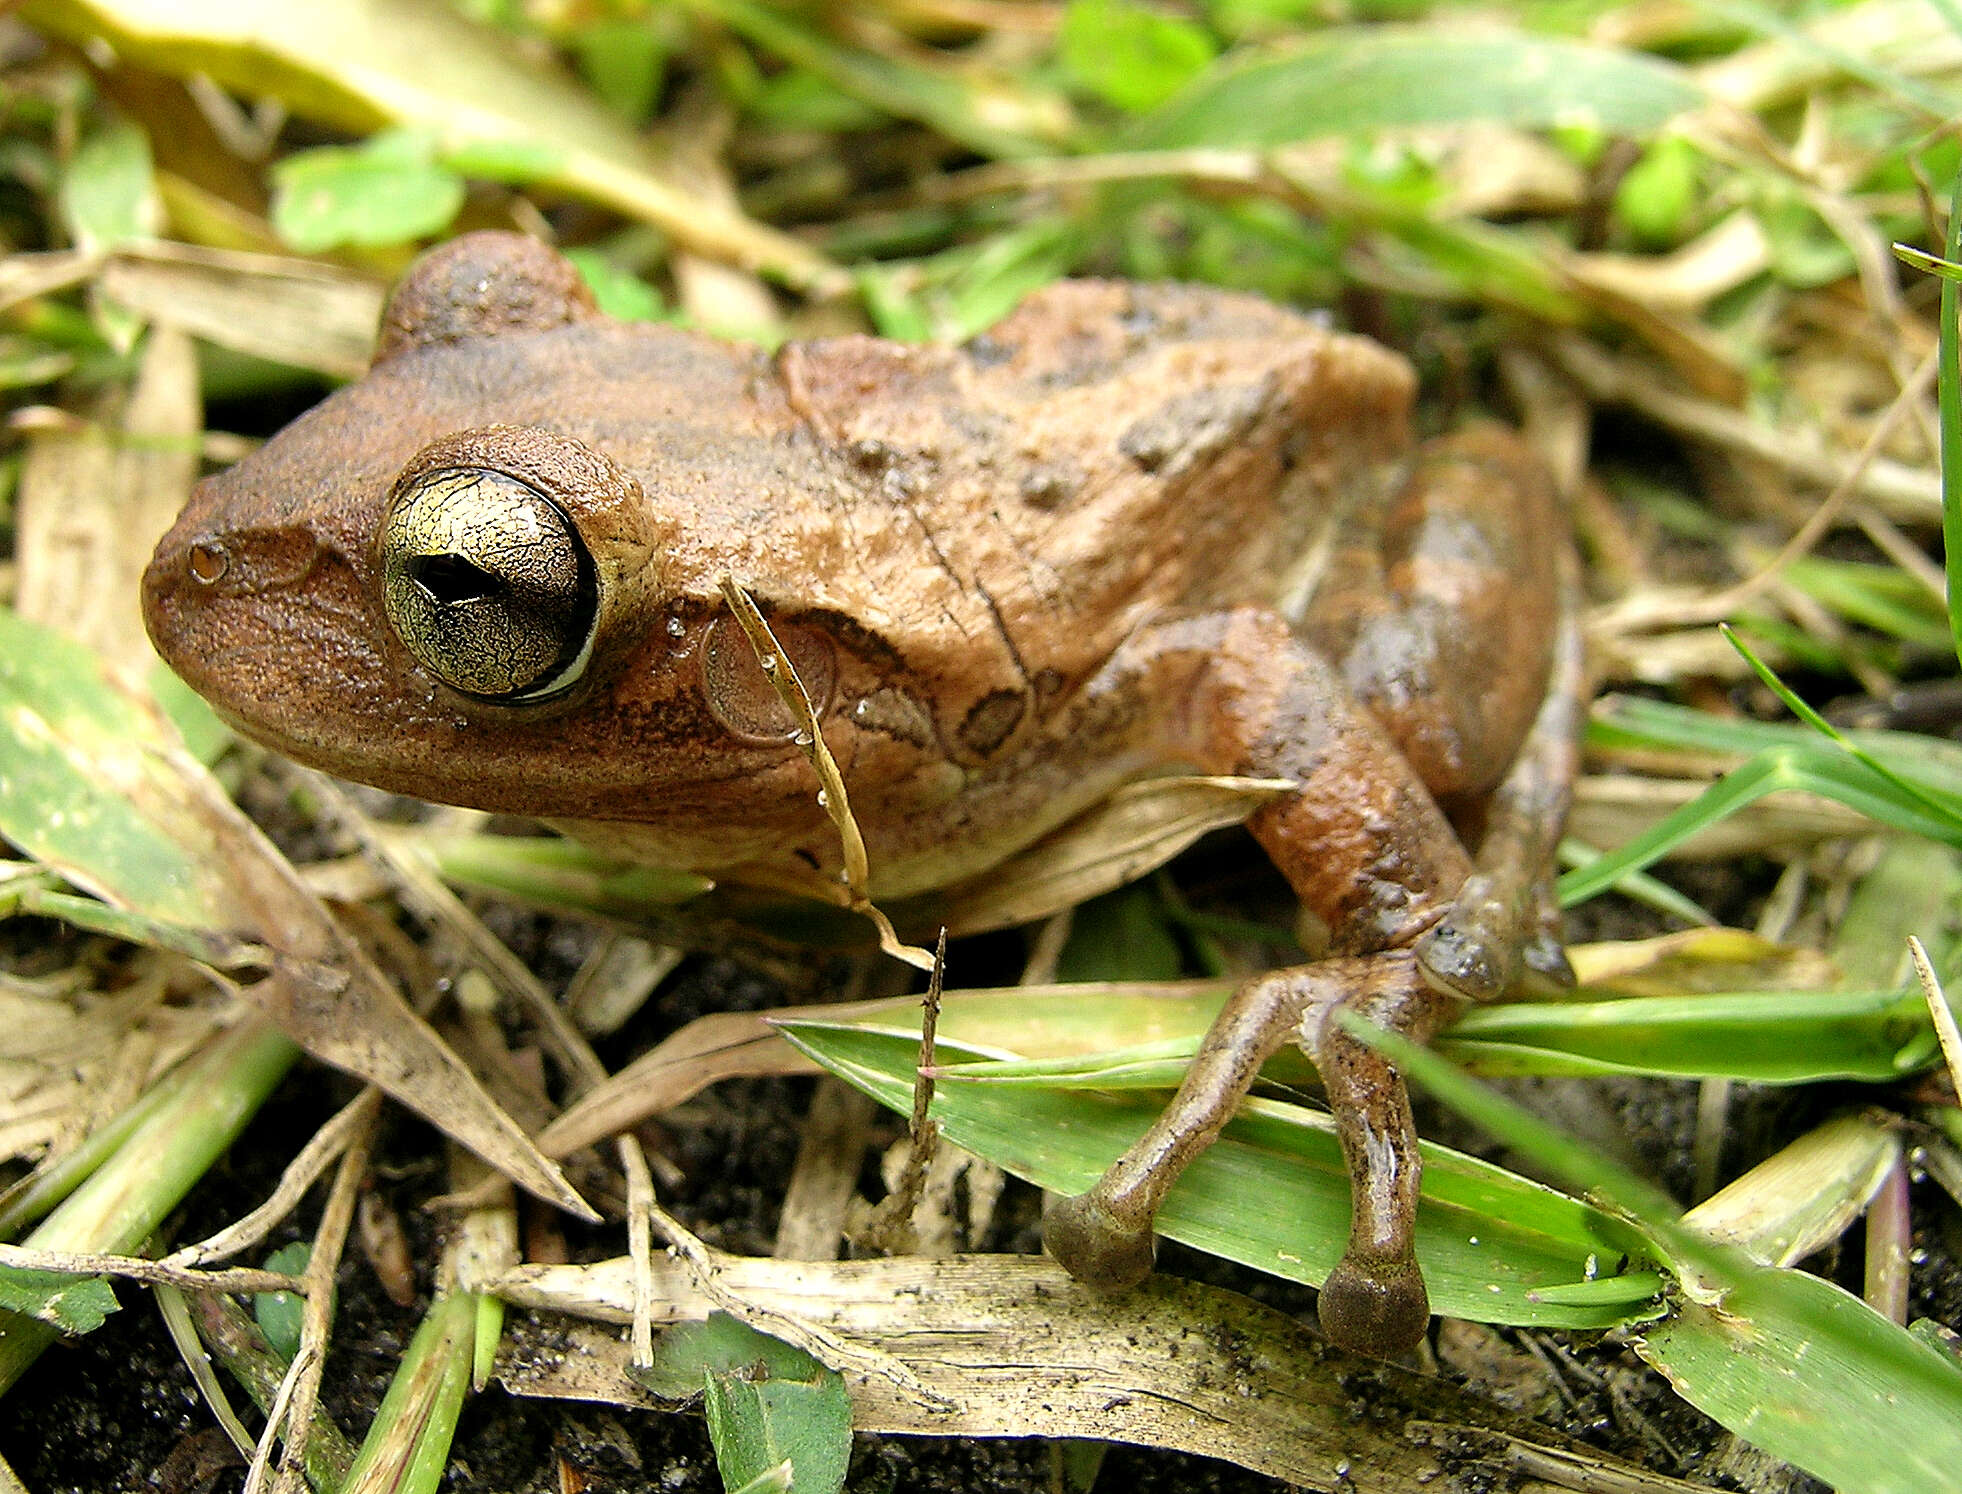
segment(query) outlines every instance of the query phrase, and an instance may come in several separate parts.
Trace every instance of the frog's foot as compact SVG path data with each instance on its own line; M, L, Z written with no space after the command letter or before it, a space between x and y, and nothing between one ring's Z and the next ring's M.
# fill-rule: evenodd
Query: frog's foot
M1317 1000L1334 1001L1365 960L1331 960L1312 966L1280 970L1250 980L1234 993L1213 1023L1173 1099L1149 1129L1083 1195L1054 1201L1044 1213L1045 1247L1074 1277L1101 1290L1122 1290L1149 1275L1153 1261L1153 1223L1162 1200L1187 1164L1217 1137L1267 1058L1300 1031L1303 1015Z
M1413 1249L1421 1170L1415 1123L1402 1077L1382 1055L1348 1033L1337 1019L1337 1011L1353 1012L1372 1025L1424 1042L1456 1011L1458 1004L1432 986L1409 951L1389 951L1354 962L1366 967L1360 978L1352 979L1339 1005L1304 1027L1303 1035L1323 1082L1352 1186L1351 1234L1343 1257L1323 1286L1317 1307L1324 1331L1338 1347L1387 1358L1410 1351L1421 1339L1429 1322L1429 1302Z
M1152 1272L1155 1258L1152 1211L1127 1200L1111 1201L1101 1183L1082 1195L1052 1198L1043 1211L1044 1248L1080 1282L1097 1290L1115 1292L1134 1286Z
M1352 1250L1346 1253L1323 1283L1318 1296L1318 1317L1328 1338L1340 1347L1365 1354L1382 1354L1387 1346L1400 1353L1416 1346L1428 1328L1430 1309L1425 1283L1414 1258L1369 1259Z

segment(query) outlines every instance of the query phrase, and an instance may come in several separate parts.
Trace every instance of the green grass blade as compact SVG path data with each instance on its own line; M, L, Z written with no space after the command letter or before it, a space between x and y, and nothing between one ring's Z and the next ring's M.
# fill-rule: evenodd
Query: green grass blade
M1962 825L1949 815L1932 812L1917 795L1909 795L1878 770L1840 753L1816 747L1769 748L1710 786L1705 792L1617 850L1562 876L1558 884L1562 906L1572 906L1609 889L1624 872L1647 867L1707 826L1782 788L1808 791L1834 800L1881 823L1953 845L1962 845Z
M1486 1322L1596 1328L1639 1320L1652 1311L1653 1277L1621 1275L1631 1237L1618 1222L1590 1206L1470 1157L1427 1144L1417 1247L1437 1312ZM1189 1167L1159 1215L1160 1234L1288 1279L1318 1284L1335 1264L1347 1238L1350 1188L1328 1116L1291 1104L1251 1099L1214 1145ZM932 1111L951 1141L1042 1187L1080 1193L1149 1124L1161 1107L1158 1098L960 1085L939 1087ZM897 1112L909 1111L918 1038L800 1019L783 1025L787 1038L826 1067ZM1542 1298L1542 1289L1608 1279L1594 1301L1557 1303Z
M1637 1346L1685 1397L1742 1437L1846 1492L1889 1494L1953 1487L1953 1470L1962 1464L1962 1366L1834 1286L1798 1271L1760 1266L1734 1247L1715 1245L1681 1222L1672 1202L1650 1184L1587 1150L1417 1045L1352 1020L1352 1031L1387 1053L1412 1080L1571 1185L1619 1204L1649 1237L1654 1253L1676 1263L1687 1300L1674 1302L1669 1316L1646 1331Z
M1581 124L1616 133L1645 135L1702 101L1699 88L1671 64L1638 53L1525 34L1465 35L1414 27L1329 27L1285 55L1217 63L1159 110L1139 121L1128 148L1161 149L1201 146L1266 147L1335 134L1479 120L1536 128Z
M1803 1272L1754 1266L1738 1270L1718 1308L1689 1303L1647 1331L1636 1347L1684 1397L1739 1436L1831 1485L1843 1494L1918 1494L1953 1487L1962 1459L1962 1366L1837 1287Z
M298 1046L267 1024L248 1020L195 1059L167 1102L150 1110L145 1123L50 1214L23 1242L43 1249L121 1253L131 1251L157 1227L228 1146L298 1056ZM56 1336L56 1329L39 1320L0 1312L0 1393L11 1387Z
M1621 998L1583 1002L1517 1003L1473 1008L1437 1041L1437 1050L1488 1075L1636 1074L1656 1077L1725 1078L1754 1083L1798 1084L1837 1079L1889 1082L1930 1065L1938 1055L1937 1041L1919 994L1888 992L1837 993L1776 992Z
M1958 293L1956 280L1946 276L1941 278L1939 298L1938 401L1943 505L1942 527L1951 637L1958 659L1962 659L1962 551L1962 370L1958 369ZM1954 263L1962 249L1962 174L1958 178L1952 195L1944 249L1945 258Z
M447 1469L449 1450L468 1387L475 1350L477 1295L458 1291L433 1303L406 1350L340 1494L435 1494Z
M1937 1041L1920 996L1890 990L1849 992L1763 991L1506 1003L1471 1008L1435 1041L1437 1050L1485 1076L1567 1076L1634 1075L1792 1085L1842 1079L1885 1084L1929 1066L1938 1055ZM975 1084L1019 1088L1114 1091L1175 1088L1189 1066L1218 1002L1216 987L1201 987L1182 1010L1163 998L1153 1002L1167 1024L1176 1019L1184 1031L1151 1042L1106 1047L1100 1034L1125 1031L1118 999L1086 995L1080 1003L1086 1046L1044 1057L936 1064L936 1079L949 1086ZM1280 1085L1312 1082L1312 1065L1290 1046L1263 1068L1263 1079ZM996 1039L1014 1047L1013 1022L1005 1012Z

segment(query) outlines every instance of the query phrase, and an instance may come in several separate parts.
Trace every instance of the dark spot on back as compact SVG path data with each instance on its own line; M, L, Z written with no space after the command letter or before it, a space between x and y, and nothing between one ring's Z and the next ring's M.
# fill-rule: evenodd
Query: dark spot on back
M1241 441L1273 403L1271 380L1253 384L1204 388L1177 395L1134 422L1118 436L1118 449L1143 471L1175 473Z
M1059 507L1073 495L1077 484L1073 475L1055 466L1046 464L1031 468L1023 476L1019 485L1019 494L1023 501L1036 508L1047 510Z
M984 333L970 340L965 346L965 351L975 367L985 369L1003 364L1011 360L1016 352L1014 348L1001 342L990 334Z
M1021 722L1028 704L1023 693L1005 689L990 693L969 710L959 729L959 737L963 746L975 755L985 757L999 748Z

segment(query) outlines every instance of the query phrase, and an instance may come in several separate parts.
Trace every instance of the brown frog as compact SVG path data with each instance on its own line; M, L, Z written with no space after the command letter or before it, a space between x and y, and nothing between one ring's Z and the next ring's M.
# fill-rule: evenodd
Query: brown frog
M1355 1186L1351 1241L1320 1297L1324 1328L1343 1345L1393 1353L1422 1336L1429 1306L1411 1246L1418 1169L1410 1107L1396 1072L1329 1018L1343 1008L1424 1039L1460 1004L1563 969L1542 876L1564 806L1576 717L1576 642L1558 598L1568 545L1546 478L1510 435L1486 428L1419 446L1409 432L1413 374L1395 354L1249 296L1171 284L1059 283L964 347L905 346L855 335L760 352L680 329L606 319L562 257L517 235L476 234L426 255L391 297L372 370L198 490L150 565L143 603L152 639L176 671L246 734L309 764L410 795L547 818L605 847L741 883L836 893L840 849L792 723L718 590L731 574L752 592L809 691L871 856L876 898L904 897L981 873L1144 777L1194 771L1292 780L1248 823L1297 894L1329 957L1252 980L1230 1000L1166 1114L1092 1190L1051 1213L1049 1247L1081 1278L1120 1287L1149 1272L1154 1211L1179 1169L1217 1133L1266 1056L1292 1037L1317 1061ZM1480 830L1476 865L1453 822Z

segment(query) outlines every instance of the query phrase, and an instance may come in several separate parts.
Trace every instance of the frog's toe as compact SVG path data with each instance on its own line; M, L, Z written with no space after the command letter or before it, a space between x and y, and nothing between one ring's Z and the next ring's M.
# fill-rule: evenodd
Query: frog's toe
M1541 998L1555 997L1572 990L1577 984L1577 976L1560 941L1550 933L1538 933L1527 941L1522 952L1525 973L1524 983L1527 994Z
M1345 1255L1321 1287L1317 1306L1321 1325L1329 1339L1344 1350L1380 1357L1397 1357L1416 1347L1428 1329L1430 1313L1427 1293L1420 1270L1413 1261L1393 1261L1364 1265Z
M1150 1225L1127 1222L1093 1191L1073 1197L1053 1197L1044 1212L1043 1230L1045 1249L1079 1281L1097 1290L1118 1291L1134 1286L1153 1271L1154 1243Z

